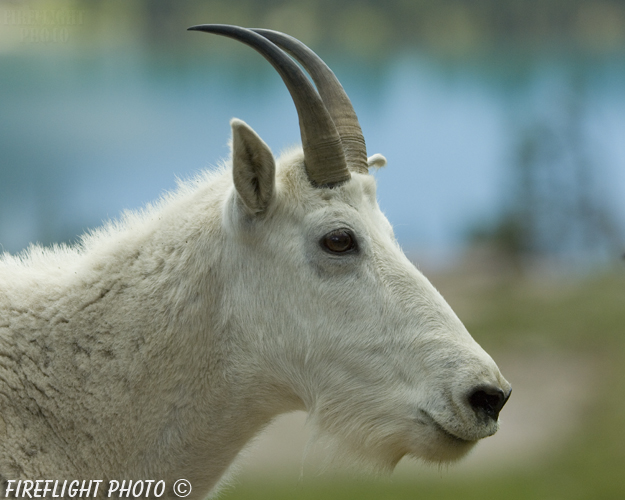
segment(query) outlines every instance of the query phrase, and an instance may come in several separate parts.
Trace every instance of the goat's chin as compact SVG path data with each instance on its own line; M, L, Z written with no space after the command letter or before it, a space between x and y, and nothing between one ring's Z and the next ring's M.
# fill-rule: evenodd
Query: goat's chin
M322 452L323 459L322 470L334 471L341 469L370 475L383 476L391 474L400 460L406 456L431 464L451 464L465 457L478 441L461 439L437 427L430 427L416 435L400 435L403 433L377 433L370 427L369 432L363 435L355 428L329 429L319 426L314 417L309 422L313 427L313 434L307 445L305 455L312 454L317 455Z
M440 464L449 464L458 461L467 455L473 448L477 442L461 439L450 434L441 432L437 428L421 438L418 443L415 443L408 455L422 460L426 462Z
M334 471L341 469L360 475L387 476L391 474L400 460L406 456L426 463L440 465L451 464L460 460L467 455L477 442L467 441L444 435L430 436L417 444L406 446L406 442L382 442L375 445L361 441L335 436L321 432L313 436L307 446L307 451L323 449L323 462L321 466L324 471Z
M380 446L376 448L359 446L351 440L345 441L344 436L338 437L323 433L313 436L307 446L306 455L314 449L317 455L321 449L323 454L322 463L316 465L321 469L315 470L316 475L341 470L360 476L373 476L382 477L389 476L403 457L409 457L426 464L439 465L448 465L460 460L473 448L476 442L462 441L433 440L426 443L421 443L417 450L408 450L403 446ZM306 456L304 456L302 472L312 470L306 465Z
M355 433L335 433L315 426L313 433L306 447L304 463L306 463L306 455L322 456L321 472L343 470L352 474L370 476L386 476L391 474L398 463L408 450L402 446L389 446L387 442L375 443L370 439L363 438Z

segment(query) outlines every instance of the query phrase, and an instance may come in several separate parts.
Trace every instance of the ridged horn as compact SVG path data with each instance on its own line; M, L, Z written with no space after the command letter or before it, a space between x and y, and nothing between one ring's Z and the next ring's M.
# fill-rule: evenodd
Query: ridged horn
M317 54L304 44L290 35L271 30L254 28L253 31L265 37L297 59L311 76L324 103L333 120L341 138L349 168L361 173L368 173L366 146L365 140L356 114L350 100L341 84L333 72Z
M307 175L314 186L333 186L349 180L351 176L348 168L339 133L322 99L301 69L288 55L268 39L250 30L236 26L215 24L192 26L189 30L208 32L232 38L246 44L256 50L277 70L290 93L298 114Z

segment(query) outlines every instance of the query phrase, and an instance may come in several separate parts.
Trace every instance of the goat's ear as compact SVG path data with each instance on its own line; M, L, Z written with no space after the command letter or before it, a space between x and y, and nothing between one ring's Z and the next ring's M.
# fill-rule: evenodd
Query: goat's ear
M274 193L275 177L275 162L272 152L263 140L244 122L236 118L231 120L232 136L232 153L234 185L241 200L245 206L252 215L263 212L267 207Z
M383 155L379 154L375 154L371 156L367 159L368 164L368 168L381 168L385 166L386 166L387 162L386 158Z

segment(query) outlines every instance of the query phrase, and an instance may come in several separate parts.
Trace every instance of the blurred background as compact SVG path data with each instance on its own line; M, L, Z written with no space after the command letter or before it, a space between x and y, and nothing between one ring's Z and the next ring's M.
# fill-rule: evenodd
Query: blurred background
M618 499L625 498L625 400L625 141L625 0L290 0L74 0L0 0L0 252L18 253L32 243L74 243L80 234L127 209L136 209L175 187L176 178L186 178L227 158L230 117L246 120L276 152L300 141L295 109L278 75L256 52L232 40L184 30L195 23L223 23L279 29L302 39L329 63L350 95L367 139L369 154L383 153L390 164L376 173L379 201L405 251L444 294L474 336L493 356L515 389L502 415L502 430L458 466L434 467L405 460L391 478L367 478L323 463L324 450L312 449L304 456L307 431L303 414L288 416L276 422L241 463L242 472L225 490L221 498L407 499L411 498Z

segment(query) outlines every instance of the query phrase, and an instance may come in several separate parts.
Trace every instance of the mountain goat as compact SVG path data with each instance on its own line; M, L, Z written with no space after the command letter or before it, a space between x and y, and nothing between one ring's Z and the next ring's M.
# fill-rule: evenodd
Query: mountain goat
M402 253L376 201L376 185L367 168L387 162L380 154L367 158L364 139L351 103L331 70L304 44L279 32L222 25L201 25L189 29L229 36L255 48L276 68L288 88L298 112L303 147L277 158L248 124L232 119L232 158L222 170L186 182L160 202L87 235L77 247L32 248L18 256L3 255L0 261L0 484L10 493L25 480L164 480L169 488L179 477L191 481L191 498L203 498L210 492L246 443L280 413L306 409L318 430L339 442L341 449L379 469L391 470L405 454L440 463L461 458L478 440L497 432L499 412L512 390L491 358L479 347L438 292ZM314 80L315 88L293 59L297 59Z

